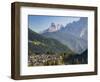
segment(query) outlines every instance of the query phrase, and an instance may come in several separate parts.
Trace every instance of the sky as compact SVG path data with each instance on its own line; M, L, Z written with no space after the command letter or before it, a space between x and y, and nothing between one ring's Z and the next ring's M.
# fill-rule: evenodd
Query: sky
M80 17L76 17L66 16L50 16L36 15L29 15L28 18L28 27L32 29L34 31L38 33L43 31L49 28L52 22L53 23L58 24L62 24L63 26L67 26L66 25L75 21L79 21L80 19Z

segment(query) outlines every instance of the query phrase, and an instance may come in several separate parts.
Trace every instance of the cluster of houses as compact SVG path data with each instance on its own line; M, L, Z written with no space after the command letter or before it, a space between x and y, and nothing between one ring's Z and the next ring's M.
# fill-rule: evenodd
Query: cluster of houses
M60 65L64 64L63 57L61 55L57 55L47 54L43 54L39 55L30 55L28 58L28 66L42 66L55 65Z

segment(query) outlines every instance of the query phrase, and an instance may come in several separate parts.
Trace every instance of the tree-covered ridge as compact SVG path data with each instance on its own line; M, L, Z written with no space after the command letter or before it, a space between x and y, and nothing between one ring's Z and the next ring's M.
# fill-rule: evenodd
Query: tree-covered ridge
M87 56L88 50L85 50L84 52L80 54L76 54L68 56L65 56L64 59L65 63L66 61L66 64L87 64L88 62L88 54Z
M29 28L28 29L28 41L29 39L28 44L29 54L34 53L40 54L45 53L52 53L50 54L59 53L72 53L72 52L69 48L58 41L54 39L48 38L45 37L33 31Z

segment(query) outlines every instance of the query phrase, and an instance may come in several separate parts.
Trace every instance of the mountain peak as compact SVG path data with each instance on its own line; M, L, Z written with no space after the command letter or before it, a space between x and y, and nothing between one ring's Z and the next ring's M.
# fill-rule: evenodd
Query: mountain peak
M48 29L44 30L43 33L48 32L55 32L59 30L64 27L62 24L56 24L53 22L52 22Z

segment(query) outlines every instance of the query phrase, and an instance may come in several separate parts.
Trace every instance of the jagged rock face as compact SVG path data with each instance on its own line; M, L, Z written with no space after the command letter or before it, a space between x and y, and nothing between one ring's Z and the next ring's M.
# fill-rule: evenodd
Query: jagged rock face
M44 30L42 33L50 32L54 32L59 31L62 27L63 29L63 25L62 24L58 24L52 23L51 24L48 29Z

